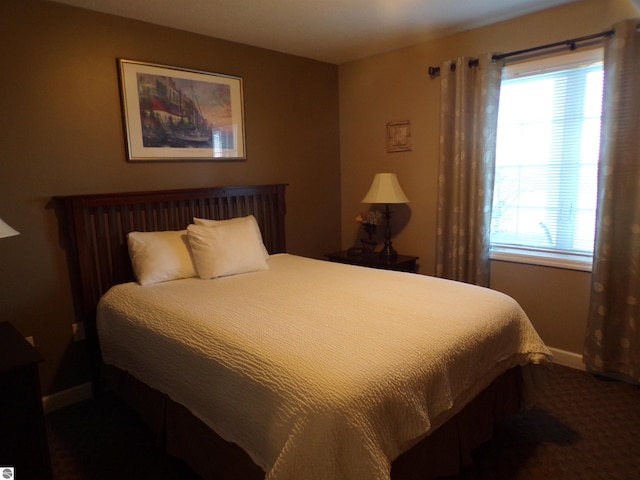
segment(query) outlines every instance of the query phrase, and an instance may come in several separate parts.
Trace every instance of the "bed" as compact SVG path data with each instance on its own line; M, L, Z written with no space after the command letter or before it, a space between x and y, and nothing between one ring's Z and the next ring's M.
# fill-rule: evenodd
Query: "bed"
M532 400L551 356L517 303L500 292L420 275L333 263L286 253L285 236L285 185L255 186L58 197L69 238L70 260L76 273L78 311L86 325L97 392L108 377L111 385L143 417L167 452L185 460L204 478L288 480L323 480L425 479L454 474L470 461L470 451L491 436L493 424ZM158 268L143 255L170 237L176 252L188 246L189 256L177 262L185 268Z

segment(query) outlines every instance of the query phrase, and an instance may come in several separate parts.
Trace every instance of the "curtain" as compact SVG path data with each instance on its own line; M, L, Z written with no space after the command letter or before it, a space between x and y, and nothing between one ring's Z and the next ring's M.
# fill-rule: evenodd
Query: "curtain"
M601 136L596 234L589 315L584 351L584 361L590 370L624 377L640 382L640 83L640 19L623 21L614 26L615 35L605 41L605 53L604 68L605 76Z
M485 286L489 285L489 271L490 221L493 186L498 107L502 62L492 62L490 53L480 57L474 66L469 66L469 58L461 57L455 62L448 61L440 68L441 82L440 151L439 162L436 261L436 276Z

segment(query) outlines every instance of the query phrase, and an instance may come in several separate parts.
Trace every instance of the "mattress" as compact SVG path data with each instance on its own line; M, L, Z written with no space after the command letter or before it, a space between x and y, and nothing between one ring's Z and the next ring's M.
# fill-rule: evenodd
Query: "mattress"
M240 446L265 473L266 480L388 480L392 461L458 412L501 373L515 366L550 362L550 354L519 305L511 297L485 288L419 275L326 262L287 254L271 255L268 270L208 280L186 279L146 286L130 283L112 287L99 302L97 318L102 358L183 405L221 437Z

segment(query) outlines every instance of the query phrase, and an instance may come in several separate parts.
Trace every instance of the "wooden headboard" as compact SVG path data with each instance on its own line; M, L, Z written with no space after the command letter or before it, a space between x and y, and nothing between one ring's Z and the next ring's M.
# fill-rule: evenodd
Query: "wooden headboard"
M63 196L55 197L62 210L62 219L70 239L70 267L77 278L75 296L76 305L87 332L90 350L97 350L97 338L95 334L95 314L99 299L113 285L134 280L127 247L127 234L132 231L160 231L185 229L192 221L193 217L216 219L226 219L254 214L260 227L265 245L270 253L286 252L285 227L285 184L261 186L226 187L140 192Z

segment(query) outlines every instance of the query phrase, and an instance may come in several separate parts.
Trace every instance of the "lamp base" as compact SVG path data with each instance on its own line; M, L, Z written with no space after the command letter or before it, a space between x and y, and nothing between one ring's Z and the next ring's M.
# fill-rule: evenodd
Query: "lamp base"
M397 252L393 249L391 239L391 235L390 222L391 212L388 204L386 204L384 213L385 217L385 239L384 246L379 255L381 259L395 259L397 256Z
M383 259L393 259L397 258L398 255L394 248L392 247L391 242L385 242L384 246L380 252L379 253L380 258Z

